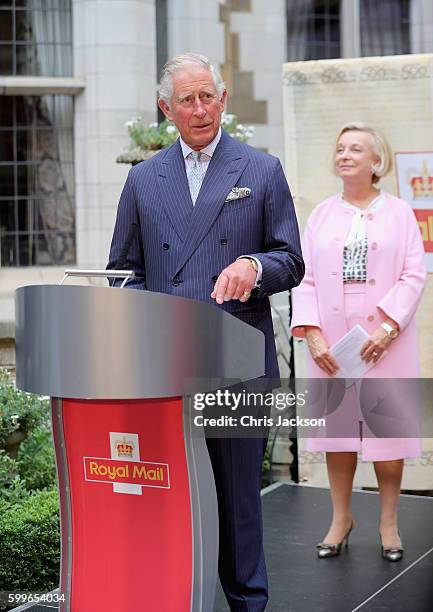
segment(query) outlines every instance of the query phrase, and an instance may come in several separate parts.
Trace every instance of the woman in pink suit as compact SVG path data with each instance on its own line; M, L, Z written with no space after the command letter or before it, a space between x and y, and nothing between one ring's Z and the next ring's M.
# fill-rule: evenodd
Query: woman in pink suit
M392 160L390 149L382 135L360 122L344 125L337 138L335 156L335 170L343 182L343 192L320 203L311 213L304 232L303 249L306 272L302 283L293 292L292 334L307 340L310 355L308 375L312 378L328 378L335 375L339 367L329 348L358 323L370 335L361 350L362 359L375 365L365 376L373 378L416 378L420 376L419 357L414 315L419 304L426 278L423 246L418 226L412 210L407 203L378 189L377 182L391 170ZM333 510L332 523L323 541L317 545L318 557L326 558L338 555L354 524L350 508L351 495L358 451L362 452L362 460L373 461L380 494L381 511L379 527L383 558L390 561L400 560L404 554L397 524L397 509L404 459L420 456L420 438L377 438L364 432L367 425L360 416L356 384L344 396L352 399L330 414L330 420L344 420L346 432L348 418L353 422L351 437L308 439L309 450L326 452Z

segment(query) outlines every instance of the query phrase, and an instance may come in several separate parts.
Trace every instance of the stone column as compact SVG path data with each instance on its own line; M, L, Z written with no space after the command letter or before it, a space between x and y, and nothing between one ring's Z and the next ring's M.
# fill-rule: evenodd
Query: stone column
M118 200L130 166L115 163L116 157L129 142L125 122L133 117L142 116L147 123L156 120L156 39L155 0L73 0L74 74L85 79L87 88L75 100L75 157L77 265L83 268L102 268L106 263Z
M207 56L213 62L220 66L224 61L224 30L219 18L220 5L224 3L218 0L173 0L167 0L167 26L168 58L180 53L191 52L201 53Z
M433 53L433 5L431 0L411 0L410 7L410 22L411 44L411 53Z
M361 55L360 17L360 9L359 0L342 0L341 5L340 31L341 39L341 57L345 58L358 57Z

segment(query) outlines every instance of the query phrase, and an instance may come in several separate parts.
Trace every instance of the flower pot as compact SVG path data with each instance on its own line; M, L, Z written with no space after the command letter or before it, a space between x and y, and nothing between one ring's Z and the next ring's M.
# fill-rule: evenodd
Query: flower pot
M134 165L141 162L149 159L159 152L162 149L142 149L137 147L121 154L116 158L116 163L126 163Z
M28 436L28 432L17 430L8 435L8 436L2 444L0 444L0 449L6 450L6 452L12 459L16 459L19 446Z

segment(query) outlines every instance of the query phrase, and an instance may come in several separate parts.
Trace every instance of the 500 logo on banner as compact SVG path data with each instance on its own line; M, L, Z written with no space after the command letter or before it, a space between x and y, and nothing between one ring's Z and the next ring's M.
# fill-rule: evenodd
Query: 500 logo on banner
M86 481L112 484L114 492L121 493L142 495L142 487L152 487L170 489L169 467L167 463L140 461L139 443L138 434L110 432L111 458L89 457L83 457L84 465L84 475Z

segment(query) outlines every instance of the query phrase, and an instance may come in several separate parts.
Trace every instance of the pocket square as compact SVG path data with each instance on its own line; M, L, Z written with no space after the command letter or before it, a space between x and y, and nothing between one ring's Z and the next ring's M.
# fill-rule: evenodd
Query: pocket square
M234 187L230 192L227 197L226 196L225 202L229 202L235 200L247 197L249 197L251 193L251 189L248 187Z

